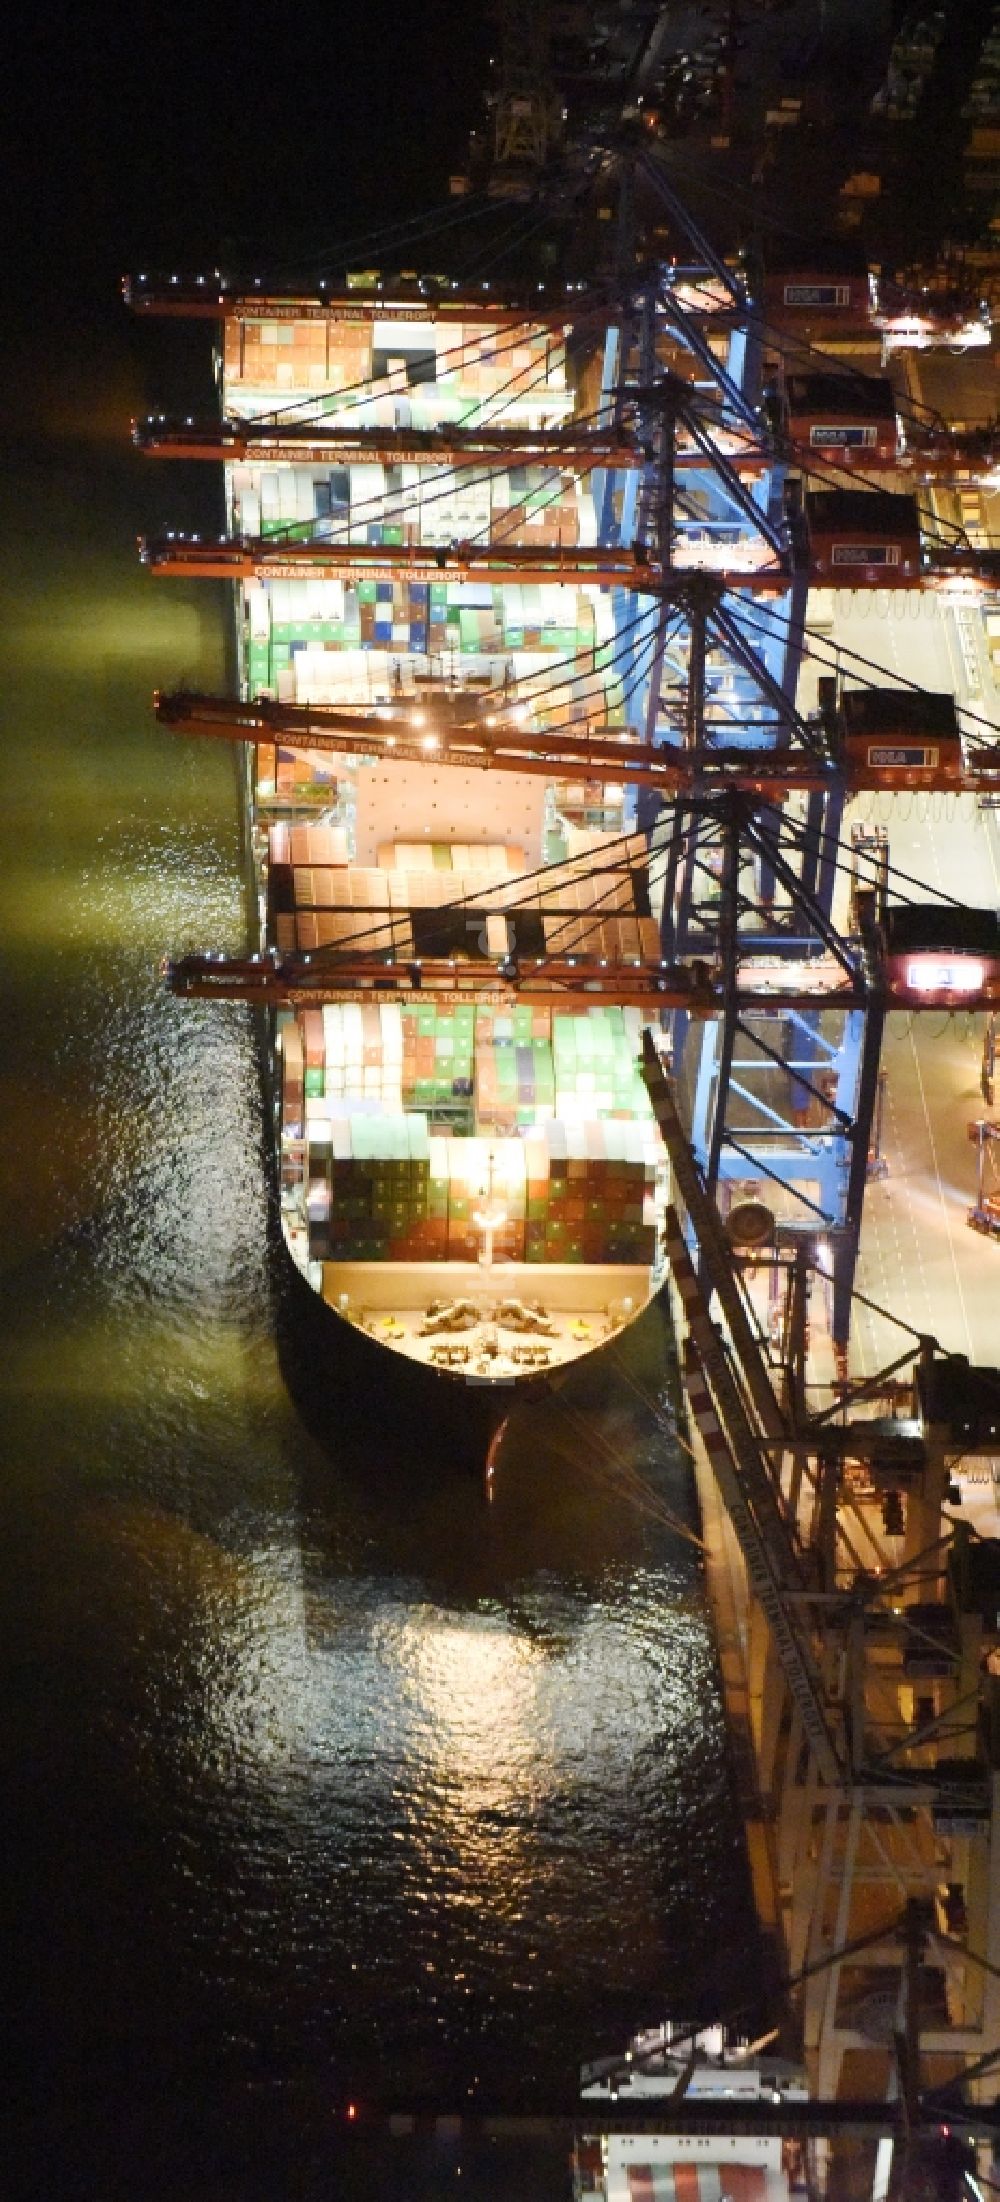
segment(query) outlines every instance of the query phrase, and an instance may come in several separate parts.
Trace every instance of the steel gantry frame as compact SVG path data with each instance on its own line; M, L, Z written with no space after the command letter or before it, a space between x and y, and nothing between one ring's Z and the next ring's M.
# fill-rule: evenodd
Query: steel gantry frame
M832 1019L798 1009L749 1027L739 1001L740 959L765 952L786 961L823 948L858 966L833 927L833 901L843 804L843 783L836 773L807 795L804 817L793 828L778 803L758 808L748 796L712 797L722 749L761 753L779 771L819 761L824 737L796 708L808 585L806 546L785 512L786 461L777 452L762 408L762 320L743 283L704 237L655 159L642 154L636 169L677 233L690 260L682 273L657 269L630 321L624 315L605 365L606 389L617 367L616 393L603 425L622 423L626 402L635 410L637 443L647 456L641 474L608 469L602 480L599 541L611 557L637 545L658 573L658 596L643 614L641 592L618 585L617 625L632 636L630 711L642 741L679 755L693 768L699 793L690 801L646 787L634 797L633 816L646 832L661 879L659 907L665 958L704 958L722 970L722 1015L693 1022L684 1008L670 1015L674 1057L690 1092L689 1138L716 1197L740 1185L779 1193L803 1228L829 1232L834 1272L835 1336L846 1347L864 1187L876 1096L882 1013L873 989L853 1011ZM766 622L750 622L737 570L749 552L781 579ZM687 560L696 542L731 560L732 574L691 573ZM724 358L706 330L710 311L716 319L721 296L731 316ZM739 442L739 468L724 446Z
M812 2088L832 2099L866 2071L875 2090L885 2086L884 2054L908 2011L911 2029L910 2080L916 2094L917 2036L930 2100L944 2120L974 2100L992 2100L1000 2054L1000 1723L995 1666L1000 1548L942 1515L951 1461L962 1444L942 1407L941 1348L899 1326L900 1352L867 1381L805 1390L801 1360L809 1296L828 1282L814 1246L764 1255L785 1273L784 1321L773 1341L751 1283L761 1258L734 1250L689 1144L675 1087L647 1033L644 1070L685 1216L671 1215L668 1238L685 1369L717 1605L724 1614L730 1580L741 1569L752 1591L741 1661L748 1780L742 1797L761 1918L773 1926L776 1959L798 2013ZM982 1445L996 1416L997 1374L983 1371L988 1401ZM916 1938L924 1956L917 2003L913 1957ZM709 1316L713 1292L726 1325L724 1339ZM688 1250L693 1240L706 1278L701 1284ZM967 1397L977 1372L964 1372Z

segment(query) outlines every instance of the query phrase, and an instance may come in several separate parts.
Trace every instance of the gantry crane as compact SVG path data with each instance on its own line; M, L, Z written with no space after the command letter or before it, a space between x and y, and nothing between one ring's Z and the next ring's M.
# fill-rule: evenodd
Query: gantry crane
M473 720L453 703L418 733L391 704L349 723L349 715L261 703L256 721L215 704L171 700L173 722L259 740L312 736L316 751L399 756L481 763L543 776L559 769L622 782L628 817L648 834L659 868L662 962L734 974L739 963L766 953L777 962L841 953L832 917L844 800L857 787L888 784L875 742L866 761L832 726L804 720L795 703L809 586L915 588L988 572L990 555L923 542L913 498L825 488L807 498L802 521L789 511L787 481L802 449L775 437L762 401L767 330L742 277L713 249L650 154L639 153L635 172L675 229L685 257L634 284L608 327L598 417L584 439L569 426L532 433L472 428L447 437L448 464L511 464L511 445L558 472L589 475L599 540L533 546L508 526L501 540L360 542L348 522L332 522L319 534L293 524L266 538L150 538L142 551L153 572L275 582L308 575L345 583L402 578L420 587L442 579L598 586L612 597L617 685L628 698L628 739L609 739L599 723L513 726L509 712L480 707ZM690 1135L713 1188L758 1177L780 1183L830 1230L835 1272L835 1336L845 1346L887 993L861 988L853 964L849 984L830 990L824 1011L792 998L756 1012L731 983L711 1019L693 1021L680 1001L671 1017L677 1062L686 1058L692 1096ZM324 429L350 450L421 451L413 431ZM988 784L989 754L956 757L950 744L947 785ZM942 747L907 742L910 784L933 785ZM629 979L630 998L647 1000L663 979ZM776 1109L773 1087L779 1062L786 1090ZM727 327L725 347L710 339L709 322ZM786 805L797 794L803 815L793 820ZM268 432L245 422L239 437Z
M153 423L136 437L145 450L263 464L545 468L592 485L596 540L532 545L515 523L499 540L359 541L349 518L324 531L296 523L278 536L150 540L152 570L269 583L302 577L570 581L611 603L613 640L537 696L498 677L481 694L401 669L395 689L366 708L274 697L160 696L160 720L193 733L363 760L381 759L620 783L627 833L642 834L658 937L635 955L582 936L572 952L522 953L515 923L518 883L463 900L484 922L485 951L420 954L396 915L363 903L324 948L183 959L168 967L176 993L271 1004L445 996L579 1007L632 1001L647 1013L647 1083L674 1172L667 1250L685 1327L684 1369L692 1416L754 1598L747 1669L761 1797L751 1833L780 1896L775 1929L804 1985L799 2014L831 2132L843 2057L865 2040L865 2000L882 1976L911 1977L916 1927L899 1928L899 1889L934 1910L944 1878L953 1923L967 1907L961 1957L943 1952L950 2017L928 2031L930 2052L986 2073L1000 2032L995 1902L1000 1806L996 1549L941 1524L951 1460L998 1443L997 1373L967 1368L929 1337L902 1336L897 1358L864 1383L849 1380L846 1355L886 1014L893 1008L994 1008L1000 1000L1000 941L994 912L961 939L943 903L893 910L879 859L862 857L851 919L841 909L843 803L860 788L991 789L1000 766L996 739L908 691L829 681L810 717L796 703L811 586L913 588L992 578L1000 560L923 540L914 499L823 483L800 506L788 478L806 471L802 436L777 432L763 405L767 328L750 289L697 231L656 162L642 155L642 178L678 235L678 261L632 278L611 317L593 426L504 431L464 426L426 440L411 429L282 420L228 421L221 431ZM241 297L216 285L136 290L138 309L296 318L297 302ZM435 286L391 301L392 312L490 329L517 325L516 306L454 297ZM920 480L994 459L930 432L893 455ZM819 1404L807 1378L809 1307L829 1295L832 1363ZM912 2136L947 2095L918 2097L911 2065L900 2110L868 2123L873 2132ZM782 1280L776 1328L756 1289L761 1270ZM847 1934L856 1898L877 1922L861 1946ZM370 322L390 307L385 293L345 301ZM542 885L531 901L543 928L563 915ZM574 305L565 295L551 325L572 328ZM303 319L343 307L310 297ZM993 1953L972 1977L965 1950Z

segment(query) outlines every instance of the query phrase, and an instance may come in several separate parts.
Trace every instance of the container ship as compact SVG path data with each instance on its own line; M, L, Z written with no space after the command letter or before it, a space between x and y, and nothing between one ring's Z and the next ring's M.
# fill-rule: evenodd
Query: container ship
M645 1308L660 1279L665 1158L639 1068L643 1010L626 983L661 955L648 849L622 787L584 778L587 740L623 735L627 707L612 591L598 570L593 379L601 374L598 337L569 354L573 300L540 315L456 290L362 279L340 297L221 300L220 428L191 452L224 460L228 546L243 546L240 568L191 540L188 570L233 573L240 695L249 710L246 790L255 928L246 997L269 1001L268 977L281 973L280 1006L265 1009L283 1248L328 1324L330 1370L377 1380L381 1361L407 1411L438 1411L445 1386L461 1427L489 1443L514 1400L610 1342ZM159 698L160 716L193 731L214 732L207 699ZM576 729L582 761L558 774L543 759L547 733ZM502 738L519 742L525 769L484 770ZM578 555L575 580L547 579L551 551ZM491 567L478 576L475 551L490 545Z
M358 1397L392 1365L396 1404L492 1440L514 1400L615 1343L665 1276L666 1156L639 1065L644 1036L669 1026L687 1142L729 1219L751 1197L757 1227L798 1230L817 1217L833 1230L834 1348L844 1362L868 1144L849 1117L874 1088L861 1047L866 983L831 926L849 900L839 835L822 818L860 789L972 786L951 698L917 696L917 715L859 675L861 704L839 669L796 703L807 598L977 582L979 553L923 537L917 497L881 482L898 479L903 437L888 382L783 372L815 336L892 341L896 318L863 264L848 277L840 238L764 279L762 318L736 260L721 257L677 198L665 163L633 146L628 187L594 172L596 216L631 229L590 280L517 286L370 272L286 292L210 277L133 283L134 310L202 315L220 325L218 421L142 424L142 448L224 466L226 534L147 541L152 570L231 582L239 662L239 698L160 697L163 722L244 743L254 936L245 961L192 956L169 969L175 991L256 1001L267 1012L282 1245L330 1344L317 1352ZM971 454L917 429L910 455L927 479L965 469ZM770 420L762 400L765 351L774 375Z
M623 2057L605 2057L584 2066L581 2075L581 2116L573 2163L573 2202L760 2202L782 2202L816 2193L815 2169L808 2143L782 2133L781 2111L790 2123L809 2095L804 2068L781 2055L762 2053L762 2045L735 2039L721 2026L689 2027L668 2023L635 2036ZM703 2131L670 2131L671 2106L718 2112ZM602 2130L601 2105L618 2113L615 2130ZM763 2131L753 2132L753 2112L767 2105L769 2114ZM658 2108L664 2120L664 2131L650 2130ZM635 2131L629 2131L628 2108L636 2111ZM725 2131L727 2109L733 2131Z

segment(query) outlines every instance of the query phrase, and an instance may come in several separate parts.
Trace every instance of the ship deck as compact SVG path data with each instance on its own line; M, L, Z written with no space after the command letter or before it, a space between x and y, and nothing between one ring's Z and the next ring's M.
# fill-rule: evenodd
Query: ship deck
M651 1289L651 1271L640 1266L499 1263L490 1268L470 1262L327 1261L321 1265L321 1292L328 1306L385 1345L426 1366L452 1370L480 1381L507 1381L565 1367L611 1339L647 1306ZM530 1310L543 1310L539 1326L530 1325ZM292 1255L303 1262L288 1232Z

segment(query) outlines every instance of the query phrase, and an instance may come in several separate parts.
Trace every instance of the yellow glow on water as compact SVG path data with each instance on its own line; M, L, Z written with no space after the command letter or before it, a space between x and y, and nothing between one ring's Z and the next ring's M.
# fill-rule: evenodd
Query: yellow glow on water
M24 523L6 573L11 662L0 894L11 952L8 1026L5 1288L5 1490L22 1508L4 1583L19 1648L12 1694L31 1797L21 1868L44 1867L44 1936L28 1960L47 1979L56 2033L77 1983L81 2063L170 2034L169 1985L184 1974L193 2042L209 2010L235 2038L266 2037L268 2086L310 2057L365 2056L395 2077L459 2087L490 2058L519 2094L529 2065L559 2079L615 2029L595 2018L609 1979L655 2016L666 1986L676 1896L695 1885L707 1918L725 1877L720 1868L719 1724L707 1627L692 1607L690 1556L676 1570L659 1525L641 1512L553 1399L504 1445L503 1486L487 1519L475 1494L380 1483L376 1419L369 1476L313 1446L280 1382L266 1259L259 1075L245 1010L171 1002L156 975L163 954L242 936L238 817L229 755L169 737L150 722L152 686L223 686L223 588L152 581L136 567L135 536L174 494L171 472L106 466L114 413L93 387L79 401L78 331L59 429L100 442L89 477L66 443L24 481ZM602 1397L593 1412L626 1451L636 1424ZM136 1954L149 1949L149 2000L135 1991Z
M436 1751L442 1771L465 1782L478 1776L488 1789L503 1781L505 1767L522 1762L530 1750L537 1703L538 1669L544 1667L544 1658L525 1638L517 1636L503 1617L419 1610L401 1629L391 1651L408 1676L408 1691L426 1728L429 1748Z
M37 867L11 866L0 883L0 917L8 941L50 949L82 944L96 954L134 949L145 943L157 964L168 948L189 942L225 946L238 944L244 937L242 895L238 881L230 880L220 887L212 857L193 846L168 889L171 850L161 850L161 870L154 872L147 862L112 860L106 872L83 878L71 874L40 877Z
M93 677L94 672L131 676L131 685L141 693L144 665L152 687L159 670L186 659L197 665L217 624L217 606L210 589L208 603L194 596L130 601L131 586L143 587L144 576L123 565L117 585L91 594L76 576L68 608L72 615L53 619L49 599L41 599L35 612L29 595L18 620L5 637L5 647L12 659L44 664L48 675ZM171 585L149 581L150 590ZM123 556L132 555L125 546Z
M672 1674L669 1644L658 1639L655 1584L638 1592L639 1627L630 1620L620 1596L566 1613L564 1630L535 1630L500 1610L472 1611L392 1595L392 1584L349 1578L317 1588L301 1578L297 1557L278 1547L258 1553L239 1579L237 1603L208 1612L204 1670L215 1740L248 1766L300 1748L330 1764L347 1752L359 1769L384 1763L403 1790L414 1786L422 1793L421 1819L440 1834L479 1836L482 1812L506 1812L527 1798L556 1797L576 1781L584 1759L615 1783L627 1784L630 1761L676 1720L694 1721L685 1665L705 1655L698 1619L679 1605L671 1616ZM549 1600L525 1588L526 1609Z
M43 1387L48 1401L134 1409L148 1396L152 1379L157 1381L162 1405L187 1400L191 1407L214 1403L220 1415L231 1411L237 1399L243 1407L273 1408L277 1381L273 1351L262 1351L256 1340L249 1347L241 1330L218 1324L195 1331L159 1318L144 1300L120 1312L116 1325L116 1353L108 1355L106 1316L100 1311L61 1330L58 1354L53 1355L51 1338L37 1335L21 1343L16 1362L3 1379L5 1397L37 1395Z

